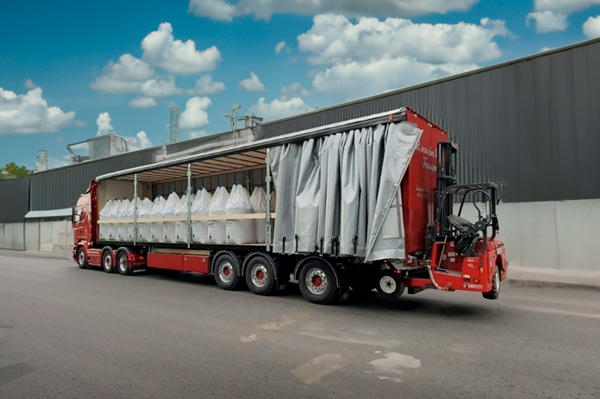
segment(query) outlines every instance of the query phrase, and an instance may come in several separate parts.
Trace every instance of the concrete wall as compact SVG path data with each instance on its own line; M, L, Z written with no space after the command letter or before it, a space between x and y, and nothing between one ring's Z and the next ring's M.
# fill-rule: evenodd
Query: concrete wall
M24 233L24 223L0 223L0 249L17 250L21 251L25 250Z
M497 210L500 224L500 237L506 244L510 263L520 266L570 270L600 270L600 248L596 235L600 219L600 199L587 200L517 203L500 204Z
M17 250L24 250L50 252L67 252L72 250L73 242L73 237L70 220L60 220L58 221L30 221L23 223L0 223L0 249Z

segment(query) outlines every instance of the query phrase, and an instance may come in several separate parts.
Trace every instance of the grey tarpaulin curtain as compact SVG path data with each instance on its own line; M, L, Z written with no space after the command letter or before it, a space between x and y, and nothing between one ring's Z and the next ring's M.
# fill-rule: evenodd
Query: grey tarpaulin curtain
M401 122L353 130L306 141L302 143L287 144L269 150L268 161L273 172L273 180L278 194L273 242L273 251L277 253L306 253L321 252L327 254L364 257L367 261L404 258L404 233L400 184L419 141L421 131L412 124Z

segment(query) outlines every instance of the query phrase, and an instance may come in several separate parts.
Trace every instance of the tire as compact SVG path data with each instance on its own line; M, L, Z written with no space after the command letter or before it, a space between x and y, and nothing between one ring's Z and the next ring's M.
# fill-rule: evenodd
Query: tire
M218 256L217 256L214 267L214 274L217 285L224 290L234 290L238 288L240 282L239 269L239 262L237 258L228 253L224 253Z
M107 273L113 273L115 270L113 257L112 252L111 250L105 250L102 255L102 266L103 270Z
M396 299L400 297L404 291L405 287L405 282L395 274L393 270L389 269L385 269L380 272L377 281L376 288L378 292L383 298L390 299Z
M131 269L130 265L127 251L122 251L118 253L117 260L117 269L119 274L123 275L127 275L131 274Z
M88 264L85 251L82 245L77 249L76 256L76 261L80 269L86 269L88 268Z
M327 304L331 302L334 297L337 290L336 279L335 273L331 266L327 263L317 259L309 261L301 268L298 279L299 286L302 294L305 299L313 303L320 304Z
M245 270L245 280L250 291L259 295L268 295L272 293L276 283L275 272L271 259L263 255L255 255L248 263Z
M492 281L492 288L490 291L482 293L482 295L485 299L494 300L498 299L500 295L500 282L501 278L500 271L498 266L496 266L494 275Z

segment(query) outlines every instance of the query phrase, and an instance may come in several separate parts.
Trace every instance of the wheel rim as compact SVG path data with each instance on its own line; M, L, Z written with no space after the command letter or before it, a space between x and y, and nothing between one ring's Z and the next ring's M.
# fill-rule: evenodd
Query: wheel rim
M219 277L223 282L227 283L231 282L234 276L234 274L233 265L229 262L224 262L219 265Z
M104 257L104 268L107 270L111 268L112 266L112 259L109 253L107 253Z
M397 284L394 278L390 276L384 276L380 278L379 284L380 288L383 293L388 294L393 294L396 290L397 288Z
M253 266L251 272L251 280L254 286L261 288L266 286L269 278L269 274L267 269L265 265L261 264L256 264L258 265Z
M127 262L128 264L127 257L125 256L120 256L119 259L119 267L122 272L126 272L127 270Z
M495 271L493 282L493 289L497 292L499 292L500 286L500 278L498 270Z
M84 251L80 249L79 253L78 258L79 265L84 265L85 263L85 255Z
M318 268L312 268L307 272L305 280L306 286L309 291L310 292L315 295L320 295L324 293L327 289L328 285L328 279L326 275L322 269Z

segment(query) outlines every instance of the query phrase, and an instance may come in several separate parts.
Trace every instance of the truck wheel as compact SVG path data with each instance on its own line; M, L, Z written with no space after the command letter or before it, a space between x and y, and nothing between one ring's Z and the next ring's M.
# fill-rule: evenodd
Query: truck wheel
M118 273L122 275L129 275L131 272L131 270L129 262L128 253L125 251L121 251L118 255L117 259L117 263Z
M238 288L240 279L238 271L239 262L237 258L228 253L224 253L217 257L214 268L214 273L217 284L221 289L228 290L234 290Z
M275 272L271 261L266 256L260 255L255 255L248 263L245 273L245 279L249 290L258 295L268 295L272 292L276 282L275 279Z
M330 303L336 293L336 277L334 272L330 265L325 262L316 259L309 261L301 268L298 279L299 287L304 298L313 303L324 304Z
M102 264L103 270L107 273L112 273L114 272L114 268L113 263L114 265L112 251L108 250L103 251L102 260Z
M380 272L376 288L378 292L383 298L390 299L395 299L401 296L405 288L405 283L395 274L393 270L389 269L386 269Z
M82 269L86 269L88 268L88 264L85 251L82 245L77 250L76 257L78 266Z
M482 293L482 296L486 299L494 300L499 298L500 292L500 273L499 268L497 265L496 268L492 281L492 288L490 291Z

